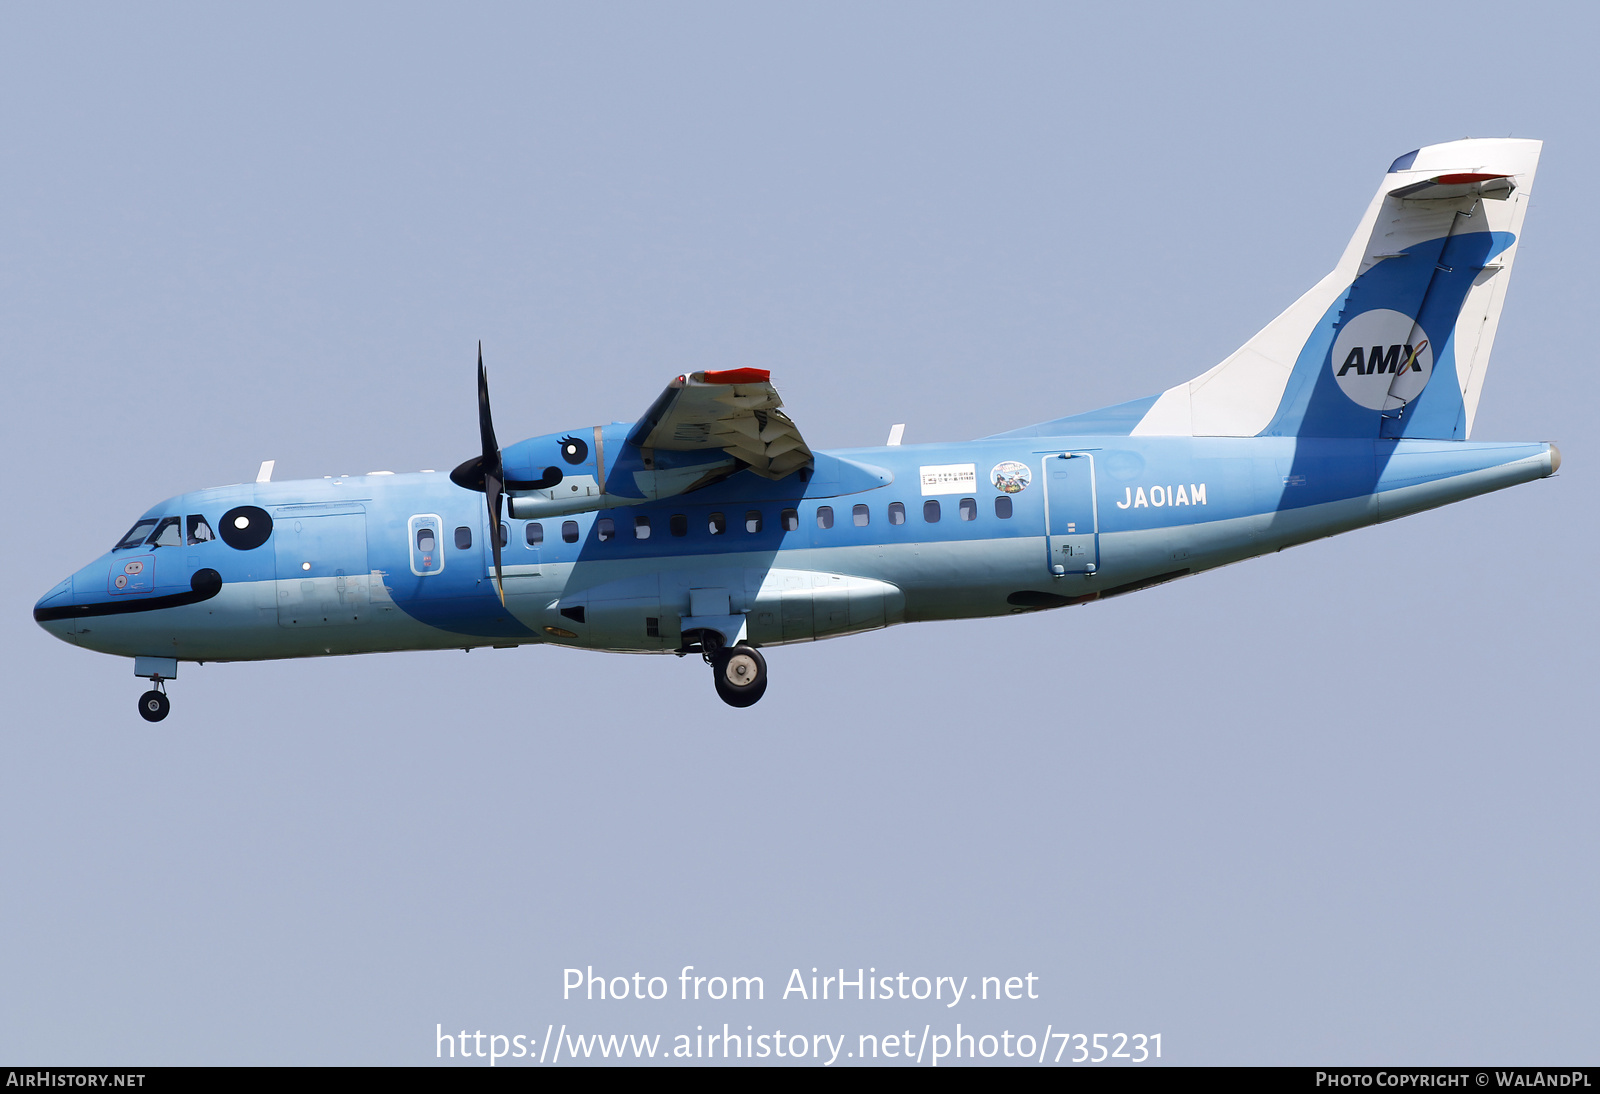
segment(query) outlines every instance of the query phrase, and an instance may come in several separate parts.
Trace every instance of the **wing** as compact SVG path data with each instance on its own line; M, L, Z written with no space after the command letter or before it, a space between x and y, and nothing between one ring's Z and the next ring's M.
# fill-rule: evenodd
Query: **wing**
M781 411L782 402L764 369L745 368L680 375L672 382L630 432L628 442L646 451L692 451L721 450L763 477L776 481L812 462L812 453L794 423Z

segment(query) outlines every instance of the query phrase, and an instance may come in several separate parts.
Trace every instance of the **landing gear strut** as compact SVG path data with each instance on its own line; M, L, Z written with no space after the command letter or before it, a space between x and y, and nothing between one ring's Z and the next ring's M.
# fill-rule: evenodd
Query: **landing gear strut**
M761 699L766 689L768 680L765 660L759 651L751 646L743 643L730 647L723 647L714 632L707 631L702 638L701 651L705 660L712 668L714 683L718 696L730 706L742 708L751 706Z
M170 702L164 691L164 683L161 677L158 675L151 678L155 688L144 693L139 699L138 708L142 717L148 722L159 722L169 714Z

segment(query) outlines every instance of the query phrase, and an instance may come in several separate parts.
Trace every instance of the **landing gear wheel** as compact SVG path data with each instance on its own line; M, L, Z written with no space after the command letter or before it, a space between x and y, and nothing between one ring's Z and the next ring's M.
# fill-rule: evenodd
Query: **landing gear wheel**
M156 690L149 690L139 698L138 708L141 715L148 722L158 722L162 720L168 715L170 708L170 702L168 698L163 692Z
M731 706L742 708L751 706L763 696L767 686L767 673L764 658L754 647L742 644L730 648L718 649L711 654L711 662L716 690L720 698Z

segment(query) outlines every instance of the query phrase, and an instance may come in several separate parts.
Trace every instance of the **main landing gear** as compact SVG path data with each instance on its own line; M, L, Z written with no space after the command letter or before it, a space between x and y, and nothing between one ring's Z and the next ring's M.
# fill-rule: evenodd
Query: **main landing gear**
M720 635L708 631L702 633L701 650L703 658L712 669L715 688L719 697L730 706L743 708L751 706L761 699L766 689L768 680L765 659L756 648L743 643L730 647L721 646Z
M139 713L148 722L159 722L167 716L170 710L170 702L164 690L164 682L160 676L155 676L151 679L155 687L141 695L138 704Z

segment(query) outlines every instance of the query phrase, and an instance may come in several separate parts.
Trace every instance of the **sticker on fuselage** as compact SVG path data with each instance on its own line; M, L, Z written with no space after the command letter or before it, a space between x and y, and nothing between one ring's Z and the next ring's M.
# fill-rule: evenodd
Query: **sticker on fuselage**
M972 493L976 491L975 463L948 465L924 465L920 467L921 495L933 495Z
M996 489L1007 494L1016 494L1026 489L1031 483L1031 469L1025 464L1014 461L1006 461L998 464L991 470L991 481Z
M1390 309L1373 309L1356 316L1343 326L1330 354L1330 367L1339 386L1345 395L1359 405L1372 410L1396 409L1416 398L1426 386L1431 375L1434 358L1430 340L1422 329L1411 317Z

